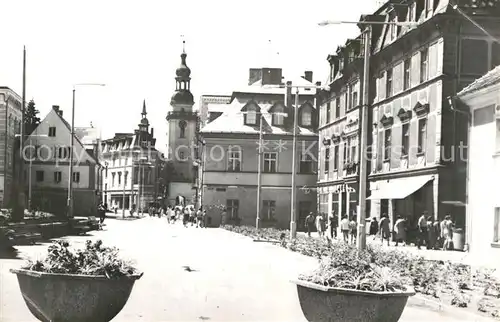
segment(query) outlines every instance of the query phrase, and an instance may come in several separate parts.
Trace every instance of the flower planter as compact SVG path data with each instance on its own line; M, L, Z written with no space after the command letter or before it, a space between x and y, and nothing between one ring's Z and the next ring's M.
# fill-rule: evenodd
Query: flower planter
M20 269L11 269L17 276L22 295L31 313L40 321L77 322L89 321L102 322L109 322L122 310L128 299L136 280L140 278L142 274L109 279L105 276L96 276L61 274L44 273Z
M308 321L322 322L320 321L351 322L357 321L362 322L397 322L402 314L409 297L415 294L414 290L405 292L373 292L348 289L327 287L309 282L298 280L293 281L297 286L298 295L302 311Z

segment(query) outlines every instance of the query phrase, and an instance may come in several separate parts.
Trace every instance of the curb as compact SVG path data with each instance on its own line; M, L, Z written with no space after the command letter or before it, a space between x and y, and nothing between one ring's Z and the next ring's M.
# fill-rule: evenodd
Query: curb
M459 315L462 317L466 317L469 321L480 322L492 322L497 320L492 318L478 314L472 313L468 311L437 301L430 299L420 295L414 295L408 299L408 306L427 307L437 311L449 313L452 315Z

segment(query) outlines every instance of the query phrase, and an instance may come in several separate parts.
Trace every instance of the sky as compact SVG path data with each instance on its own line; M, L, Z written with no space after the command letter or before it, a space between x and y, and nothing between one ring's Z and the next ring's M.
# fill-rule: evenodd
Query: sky
M375 0L312 0L306 1L266 0L187 0L180 1L156 0L131 1L127 0L3 0L2 5L2 44L0 52L0 86L7 86L22 95L22 54L24 45L27 51L26 72L26 100L34 99L42 119L49 112L52 105L60 105L66 119L70 121L73 83L105 83L106 87L86 86L77 87L75 103L75 126L92 126L101 128L103 139L112 137L116 132L133 132L140 120L143 100L146 100L148 118L155 132L158 150L165 151L167 127L166 115L170 108L170 99L175 89L175 69L179 66L183 38L186 42L187 64L192 71L191 90L195 98L195 109L202 94L230 94L234 89L247 84L249 68L281 67L285 78L300 76L307 70L314 71L313 82L327 80L329 66L326 57L349 38L355 37L360 33L355 25L332 25L322 28L316 24L324 20L358 20L361 14L371 13L381 1Z

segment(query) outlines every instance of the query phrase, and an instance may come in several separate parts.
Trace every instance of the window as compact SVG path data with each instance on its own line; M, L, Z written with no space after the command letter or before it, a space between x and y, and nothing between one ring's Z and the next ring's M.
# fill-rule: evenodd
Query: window
M44 180L44 171L39 171L41 170L37 171L36 172L36 181L39 182L43 182Z
M302 111L301 120L301 125L307 127L312 125L312 114L310 110L304 110L306 111Z
M425 4L426 8L426 17L427 17L432 13L433 9L433 1L431 0L426 0Z
M313 172L313 161L311 155L307 154L309 153L303 153L301 157L299 167L299 172L303 174L312 174Z
M409 22L415 22L416 20L416 1L415 1L410 5L409 10Z
M51 137L55 137L56 135L56 127L49 127L49 132L48 136Z
M406 90L410 88L410 84L411 66L411 58L409 58L404 61L404 79L403 90Z
M121 177L122 173L120 172L118 172L118 185L121 185Z
M384 161L390 160L391 152L391 133L392 135L391 129L386 129L384 132L384 153L383 157Z
M78 183L80 182L80 172L73 172L73 182Z
M228 153L228 165L227 170L229 171L236 172L241 171L241 151L231 151L231 149Z
M277 113L275 113L272 115L273 119L273 124L277 126L283 126L284 122L284 114L281 112Z
M276 207L276 202L273 200L263 200L263 207L262 212L263 220L270 220L268 221L274 220Z
M347 163L348 157L348 147L349 149L348 144L349 144L348 141L344 141L343 148L344 146L343 157L343 164Z
M58 147L57 151L58 151L57 155L58 159L65 159L69 157L69 147Z
M180 153L179 151L179 161L186 161L185 158L185 154L182 150Z
M424 118L418 120L418 133L417 152L422 154L425 150L426 146L426 130L427 120Z
M340 116L340 98L338 97L336 98L335 109L335 118L339 118Z
M257 112L255 111L248 111L248 113L246 115L246 124L251 125L255 125L257 122Z
M328 194L320 194L319 197L319 212L322 213L327 213L328 211Z
M421 83L427 81L428 79L428 49L425 49L420 52L421 56L420 67L420 81Z
M59 183L61 182L62 178L62 173L60 171L56 171L55 173L54 171L54 182Z
M410 133L409 128L410 130L410 124L408 123L404 123L402 126L402 147L401 156L407 156L409 152L409 139Z
M356 162L357 160L357 143L353 141L355 140L353 139L352 138L349 147L350 145L349 161L352 162Z
M331 111L331 102L328 102L326 105L326 109L325 124L329 124L330 123Z
M386 82L386 98L388 98L392 96L393 92L393 78L392 80L393 75L393 71L394 70L390 69L385 73L387 73Z
M353 108L357 106L358 106L358 94L355 90L353 93L352 91L351 98L351 108Z
M269 173L273 173L277 172L277 153L273 153L275 152L271 153L264 153L264 167L263 172Z
M334 148L334 154L333 159L334 157L333 164L333 169L336 170L338 169L339 153L339 145L335 145Z
M227 215L229 219L235 219L239 218L238 214L239 206L239 200L235 199L228 199L226 202L226 209Z
M115 184L115 174L116 173L112 172L112 181L111 186L114 186Z
M328 174L329 170L330 160L330 148L326 146L325 151L324 169L325 174Z
M500 243L500 208L496 207L498 208L495 208L494 219L494 231L493 242L496 243Z
M180 127L179 139L180 138L185 138L185 127ZM146 142L142 142L144 148L145 146L146 148L147 144Z
M125 171L124 174L124 185L127 185L128 173L128 171Z

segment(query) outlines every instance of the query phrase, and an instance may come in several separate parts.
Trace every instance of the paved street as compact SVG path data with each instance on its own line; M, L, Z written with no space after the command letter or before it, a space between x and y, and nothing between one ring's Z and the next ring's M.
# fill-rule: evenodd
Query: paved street
M178 224L170 226L164 219L146 218L134 221L107 220L107 231L92 232L92 237L69 237L73 243L82 243L87 239L102 239L106 245L114 245L122 249L124 256L135 259L138 266L146 273L137 283L126 306L114 321L195 321L199 320L222 321L305 321L298 302L295 286L288 281L300 273L315 267L315 260L266 243L255 243L248 238L218 229L207 229L185 228ZM35 321L24 304L14 275L8 272L9 268L21 266L22 260L1 258L0 263L0 322L22 322ZM433 311L428 307L422 307L411 303L406 308L401 321L471 321L470 315L454 314ZM20 246L20 257L37 256L46 249L46 245ZM195 272L186 272L182 266L190 266Z

